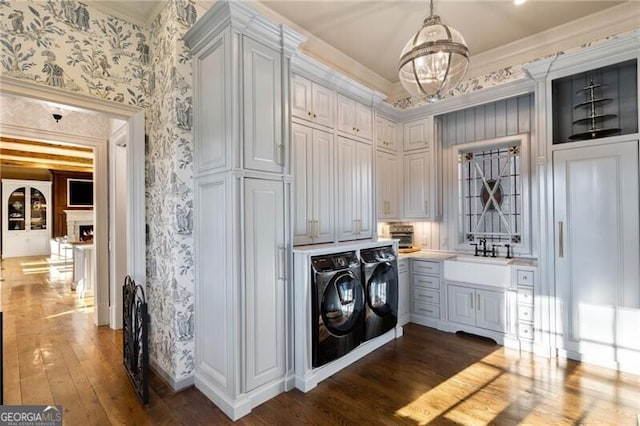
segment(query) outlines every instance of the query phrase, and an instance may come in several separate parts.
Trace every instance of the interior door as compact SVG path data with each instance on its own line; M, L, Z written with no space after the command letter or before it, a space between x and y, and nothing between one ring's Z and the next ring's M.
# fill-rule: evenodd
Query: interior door
M638 154L638 141L586 147L556 151L553 156L555 249L555 274L558 346L569 351L568 355L582 359L610 363L626 362L632 359L640 360L640 320Z

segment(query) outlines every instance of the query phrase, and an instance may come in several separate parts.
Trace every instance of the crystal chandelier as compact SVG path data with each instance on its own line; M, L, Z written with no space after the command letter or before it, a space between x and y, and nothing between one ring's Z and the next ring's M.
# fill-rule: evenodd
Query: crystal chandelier
M441 98L461 82L467 71L469 60L469 51L464 39L459 32L442 23L439 16L433 14L433 0L430 0L430 16L425 19L422 27L407 43L400 57L399 66L399 79L403 86L413 97L422 98L433 101Z

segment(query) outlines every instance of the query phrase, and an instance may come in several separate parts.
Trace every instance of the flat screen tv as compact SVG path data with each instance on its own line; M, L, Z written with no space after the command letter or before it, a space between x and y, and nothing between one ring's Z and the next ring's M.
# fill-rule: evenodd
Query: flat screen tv
M93 206L93 181L85 179L67 179L67 207L89 207Z

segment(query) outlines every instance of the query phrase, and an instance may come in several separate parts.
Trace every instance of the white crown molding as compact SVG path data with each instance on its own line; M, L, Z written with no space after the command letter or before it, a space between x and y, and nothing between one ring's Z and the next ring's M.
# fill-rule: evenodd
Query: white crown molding
M65 132L57 132L49 130L43 130L7 124L0 124L0 135L7 137L19 139L25 139L39 142L64 143L88 146L98 146L106 140L102 138L91 137L84 135L76 135Z
M471 79L505 67L522 64L566 50L575 48L585 43L600 40L615 34L619 34L640 29L640 7L637 1L633 0L625 3L553 28L477 55L472 55L467 79Z
M147 15L143 17L138 14L133 17L133 11L124 12L118 9L118 6L124 2L98 2L88 1L87 5L94 9L101 11L103 13L116 17L125 21L142 27L146 29L150 28L151 25L157 16L167 4L168 0L153 0L153 7ZM115 6L110 6L107 4L112 4Z
M0 75L0 92L50 102L54 102L63 105L67 105L89 111L96 111L98 107L100 112L110 114L122 119L127 119L139 112L144 110L142 108L112 101L89 97L85 94L68 91L40 84L35 84L33 81Z

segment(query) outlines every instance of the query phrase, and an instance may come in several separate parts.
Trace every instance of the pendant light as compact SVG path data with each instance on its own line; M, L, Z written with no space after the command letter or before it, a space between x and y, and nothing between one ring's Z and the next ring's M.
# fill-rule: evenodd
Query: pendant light
M460 83L466 74L469 62L469 51L464 39L459 32L442 23L439 16L433 14L433 0L430 0L430 16L425 19L422 27L407 43L400 57L399 66L399 79L404 88L414 97L434 101L441 98Z

